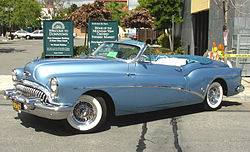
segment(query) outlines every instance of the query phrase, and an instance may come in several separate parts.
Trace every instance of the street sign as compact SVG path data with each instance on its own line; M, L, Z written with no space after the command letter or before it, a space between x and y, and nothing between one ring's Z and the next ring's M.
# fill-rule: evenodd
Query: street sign
M47 57L54 56L52 57L61 56L73 56L73 23L72 21L64 20L49 20L43 22L44 26L43 31L44 35L43 39L44 43L44 56Z
M88 39L90 51L89 53L91 53L100 45L105 41L118 41L118 22L116 21L89 21L88 24L89 25L88 30Z

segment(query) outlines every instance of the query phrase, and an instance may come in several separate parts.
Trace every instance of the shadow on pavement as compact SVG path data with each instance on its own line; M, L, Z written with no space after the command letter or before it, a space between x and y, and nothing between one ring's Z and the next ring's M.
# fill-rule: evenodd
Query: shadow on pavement
M1 42L0 40L0 44L13 44L13 42Z
M22 52L26 50L22 50L10 49L0 49L0 53L7 53L18 52Z
M110 130L111 126L123 127L131 125L139 124L144 123L160 120L166 119L170 119L196 113L204 112L204 111L201 104L196 104L198 105L194 105L188 106L175 108L157 111L145 113L135 114L123 116L119 116L114 118L101 130L99 132ZM14 119L20 119L23 126L27 128L33 128L38 132L44 132L58 136L71 136L79 134L81 134L82 133L73 129L68 125L66 120L51 120L43 118L38 117L30 114L25 113L21 113ZM222 106L238 106L242 104L237 102L223 101L224 102Z
M237 106L242 105L242 103L230 101L223 101L222 104L222 106L228 107L231 106Z

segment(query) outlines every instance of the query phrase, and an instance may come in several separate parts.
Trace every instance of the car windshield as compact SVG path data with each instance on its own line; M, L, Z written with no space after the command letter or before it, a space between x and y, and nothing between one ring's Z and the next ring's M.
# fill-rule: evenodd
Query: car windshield
M117 43L104 43L96 49L97 50L93 52L92 55L95 56L111 58L117 58L121 59L130 60L134 59L136 57L140 50L140 47L139 47L132 45Z

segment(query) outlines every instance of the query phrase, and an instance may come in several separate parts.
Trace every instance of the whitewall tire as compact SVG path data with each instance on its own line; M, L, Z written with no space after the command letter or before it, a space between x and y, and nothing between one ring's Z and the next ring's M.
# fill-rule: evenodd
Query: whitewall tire
M221 107L223 95L223 89L220 83L218 82L213 82L208 88L205 99L204 104L205 111L206 110L215 110Z
M71 127L83 132L92 132L97 130L104 125L107 115L107 108L104 100L102 97L94 95L82 95L78 100L71 111L68 117L67 116L67 120Z

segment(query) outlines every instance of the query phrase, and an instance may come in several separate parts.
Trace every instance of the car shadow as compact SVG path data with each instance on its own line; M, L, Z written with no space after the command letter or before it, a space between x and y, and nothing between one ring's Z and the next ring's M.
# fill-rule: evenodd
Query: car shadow
M10 48L12 49L0 49L0 53L7 53L18 52L22 52L26 50L18 50L14 49Z
M243 104L235 101L223 101L222 103L222 107L236 106L242 105Z
M151 112L135 114L128 115L122 116L118 116L111 119L102 129L97 132L92 132L92 134L104 131L110 130L111 126L123 127L133 125L150 122L160 120L166 119L170 119L183 116L197 113L204 112L204 111L201 104L198 104L194 105L181 107L162 110ZM60 136L71 136L80 134L82 133L78 131L71 128L68 124L66 120L51 120L43 118L38 117L30 114L25 113L21 113L14 119L20 119L21 121L21 125L22 125L27 128L32 128L37 132L45 132L53 135ZM237 106L241 105L241 103L229 101L223 101L222 107L223 106Z

